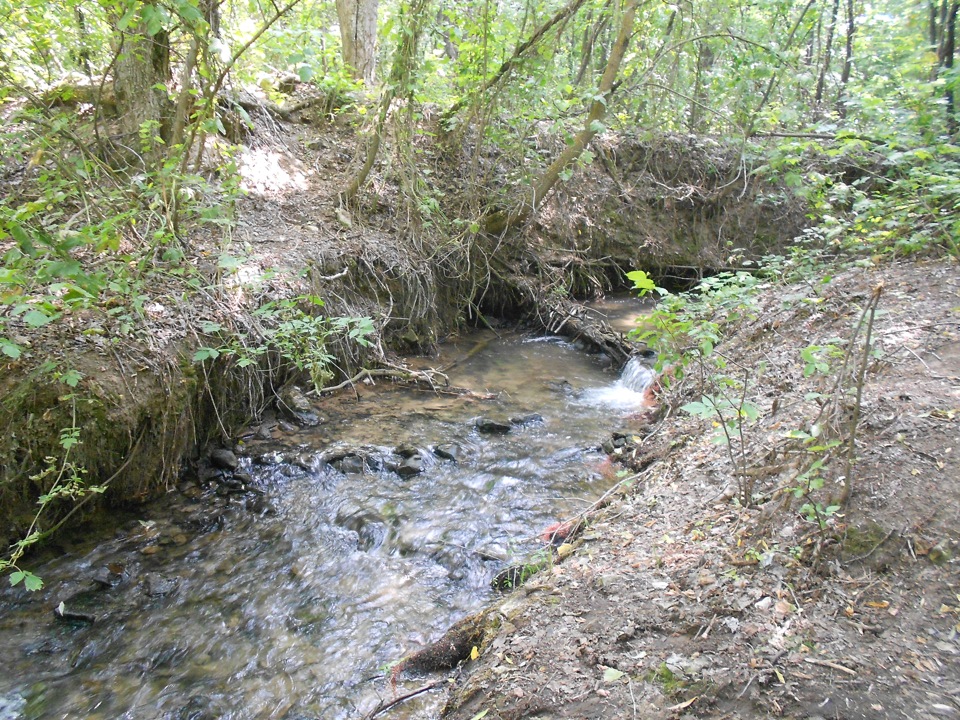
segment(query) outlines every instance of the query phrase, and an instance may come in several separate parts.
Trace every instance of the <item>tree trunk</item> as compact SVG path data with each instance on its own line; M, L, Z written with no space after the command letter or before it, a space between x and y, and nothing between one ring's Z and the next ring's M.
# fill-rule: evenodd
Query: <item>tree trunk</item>
M136 152L145 152L149 159L154 159L160 145L151 143L149 139L157 135L165 141L169 139L171 112L166 90L156 88L165 85L171 78L169 58L169 38L164 30L152 36L148 35L145 23L141 19L137 24L118 32L117 41L120 45L114 69L113 83L121 129L124 136L124 146ZM155 125L150 134L141 145L140 137L141 129L146 123Z
M366 181L373 167L382 142L384 130L390 107L397 94L410 94L415 74L418 68L418 43L425 24L430 0L414 0L409 7L401 8L400 18L409 17L409 24L404 24L400 30L400 40L393 59L389 84L383 88L377 117L368 142L363 166L346 188L340 192L338 199L341 204L345 205L355 198ZM413 98L408 96L408 102L413 103Z
M831 64L833 40L839 11L840 0L834 0L832 8L830 24L827 29L827 33L824 48L824 55L820 71L816 88L815 103L819 106L822 101L825 87L826 79Z
M690 100L690 107L688 119L688 128L691 133L696 133L701 120L701 110L708 106L709 99L705 88L704 75L712 69L715 57L712 50L706 41L699 41L697 45L697 52L696 71L693 94Z
M951 6L946 27L946 38L944 54L944 65L948 72L948 77L954 65L954 58L956 46L955 32L959 2L954 0ZM958 131L958 120L956 112L955 96L951 78L947 85L946 94L947 129L951 135L956 135Z
M336 0L336 7L339 20L343 59L355 79L362 80L369 88L374 84L376 65L377 26L378 0Z
M846 115L844 96L852 71L854 35L856 31L854 8L854 0L847 0L846 8L847 16L847 29L845 47L845 59L840 82L840 87L837 101L839 116L843 119Z
M538 210L544 198L560 178L560 174L579 158L589 142L603 129L602 122L612 95L615 81L633 31L634 20L639 0L628 0L623 10L620 28L613 46L596 94L597 98L592 103L583 129L547 169L534 186L529 204L525 203L518 208L509 212L498 212L488 218L484 228L489 234L499 234L511 227L519 224Z

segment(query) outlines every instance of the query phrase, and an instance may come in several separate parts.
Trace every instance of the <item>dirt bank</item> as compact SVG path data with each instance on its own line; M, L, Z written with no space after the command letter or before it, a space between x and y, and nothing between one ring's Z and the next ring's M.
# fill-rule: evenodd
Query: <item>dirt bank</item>
M792 286L760 294L753 312L717 348L732 368L748 373L748 399L759 407L759 417L745 428L744 472L753 482L758 504L745 510L734 501L736 478L727 449L712 441L717 425L677 410L679 405L700 398L693 382L663 397L670 414L654 427L639 423L626 431L633 439L617 456L627 464L646 466L626 481L616 502L591 517L570 554L508 596L488 614L488 632L450 694L444 718L481 718L934 718L960 717L960 473L957 455L957 423L960 416L960 274L954 261L847 270L822 287ZM878 287L881 296L872 333L876 349L865 368L848 503L818 523L802 505L841 492L846 455L836 454L823 468L824 488L795 498L813 457L796 442L797 431L810 432L835 381L838 357L829 373L810 368L800 352L812 346L827 347L849 339Z
M85 468L87 482L110 484L103 498L92 496L74 520L98 507L137 502L163 492L188 460L209 442L229 442L237 425L274 404L277 387L304 378L272 352L258 356L255 366L239 367L237 351L198 363L197 348L254 347L263 340L264 319L254 312L267 303L313 294L324 298L329 316L371 317L376 328L369 347L329 340L339 376L349 376L363 364L400 364L395 353L427 349L440 338L491 316L530 322L547 330L582 334L586 328L568 299L595 294L619 284L624 270L636 267L679 268L688 276L727 262L731 253L757 256L788 241L804 222L800 205L753 181L728 147L682 137L646 138L610 135L597 145L597 161L574 175L527 226L504 238L472 234L468 222L485 203L522 201L522 186L508 182L515 173L505 158L475 153L469 143L423 142L422 161L435 169L434 205L423 204L412 217L387 149L355 209L339 208L335 197L357 165L358 117L342 113L335 122L309 111L281 122L262 118L237 157L243 194L237 202L234 227L193 233L182 241L186 259L178 264L159 259L139 271L137 289L97 307L64 315L61 320L35 329L12 317L9 328L26 353L4 362L0 422L11 430L0 439L0 535L11 540L23 535L36 509L35 499L64 465L47 466L45 457L62 458L64 430L77 429L80 442L71 447L68 467ZM53 505L44 527L49 528L75 506L70 500ZM615 352L620 340L604 330L595 343ZM546 163L554 149L544 140L539 149Z

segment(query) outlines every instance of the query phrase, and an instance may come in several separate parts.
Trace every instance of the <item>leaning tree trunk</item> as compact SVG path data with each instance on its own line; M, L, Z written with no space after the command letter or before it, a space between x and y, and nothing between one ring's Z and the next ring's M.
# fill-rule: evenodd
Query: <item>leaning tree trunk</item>
M355 79L363 80L369 88L375 80L378 0L335 0L340 26L343 59Z
M573 141L551 164L533 187L530 202L509 212L499 212L490 216L483 229L490 234L498 234L521 223L538 210L547 194L560 178L561 173L577 160L589 143L603 127L602 123L613 92L615 82L633 30L635 16L639 0L628 0L623 10L620 28L614 43L596 94L596 98L592 103L583 128L575 137Z
M141 22L135 26L119 32L117 37L118 51L114 71L113 83L123 142L128 150L142 154L144 160L148 163L156 159L162 145L151 140L157 136L166 142L169 138L171 110L166 90L162 89L170 79L170 51L168 34L162 31L151 36L147 34L145 23ZM146 131L142 140L141 131Z
M401 17L407 16L408 20L401 28L400 40L395 53L388 83L383 88L376 119L369 136L363 165L345 189L340 192L338 198L341 205L346 205L356 197L370 174L382 143L385 126L391 104L398 94L407 96L408 103L413 103L413 98L409 96L415 75L419 67L419 40L426 23L427 13L431 0L413 0L409 5L401 9Z

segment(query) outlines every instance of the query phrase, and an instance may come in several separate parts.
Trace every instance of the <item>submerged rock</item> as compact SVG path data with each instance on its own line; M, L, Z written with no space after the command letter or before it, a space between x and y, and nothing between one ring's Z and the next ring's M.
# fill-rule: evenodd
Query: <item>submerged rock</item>
M148 573L144 576L143 583L143 589L146 594L151 597L160 597L172 594L179 588L180 582L178 578L168 578L156 573Z
M358 455L348 455L338 460L331 463L336 469L345 474L360 474L364 473L366 466L365 459Z
M414 455L404 459L396 468L396 473L402 477L406 478L419 474L423 471L423 458L419 455Z
M462 454L462 448L458 445L454 443L443 443L433 448L433 453L440 458L457 462Z
M543 423L544 419L542 415L536 413L526 414L526 415L511 417L510 420L511 424L518 426L524 426L537 423Z
M481 418L476 421L476 428L480 433L487 434L506 434L510 432L512 428L510 424L485 418Z
M388 530L387 520L375 510L363 507L351 501L347 501L338 508L335 520L336 524L348 530L353 531L357 535L359 549L364 550L374 549L382 545L386 538Z

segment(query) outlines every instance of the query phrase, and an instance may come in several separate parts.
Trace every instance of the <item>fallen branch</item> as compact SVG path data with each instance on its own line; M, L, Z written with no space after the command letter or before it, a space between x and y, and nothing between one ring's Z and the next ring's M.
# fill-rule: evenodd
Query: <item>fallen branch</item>
M419 688L413 691L400 696L388 702L382 702L371 712L364 716L363 720L371 720L375 717L382 714L395 707L412 698L441 686L448 681L444 678Z

